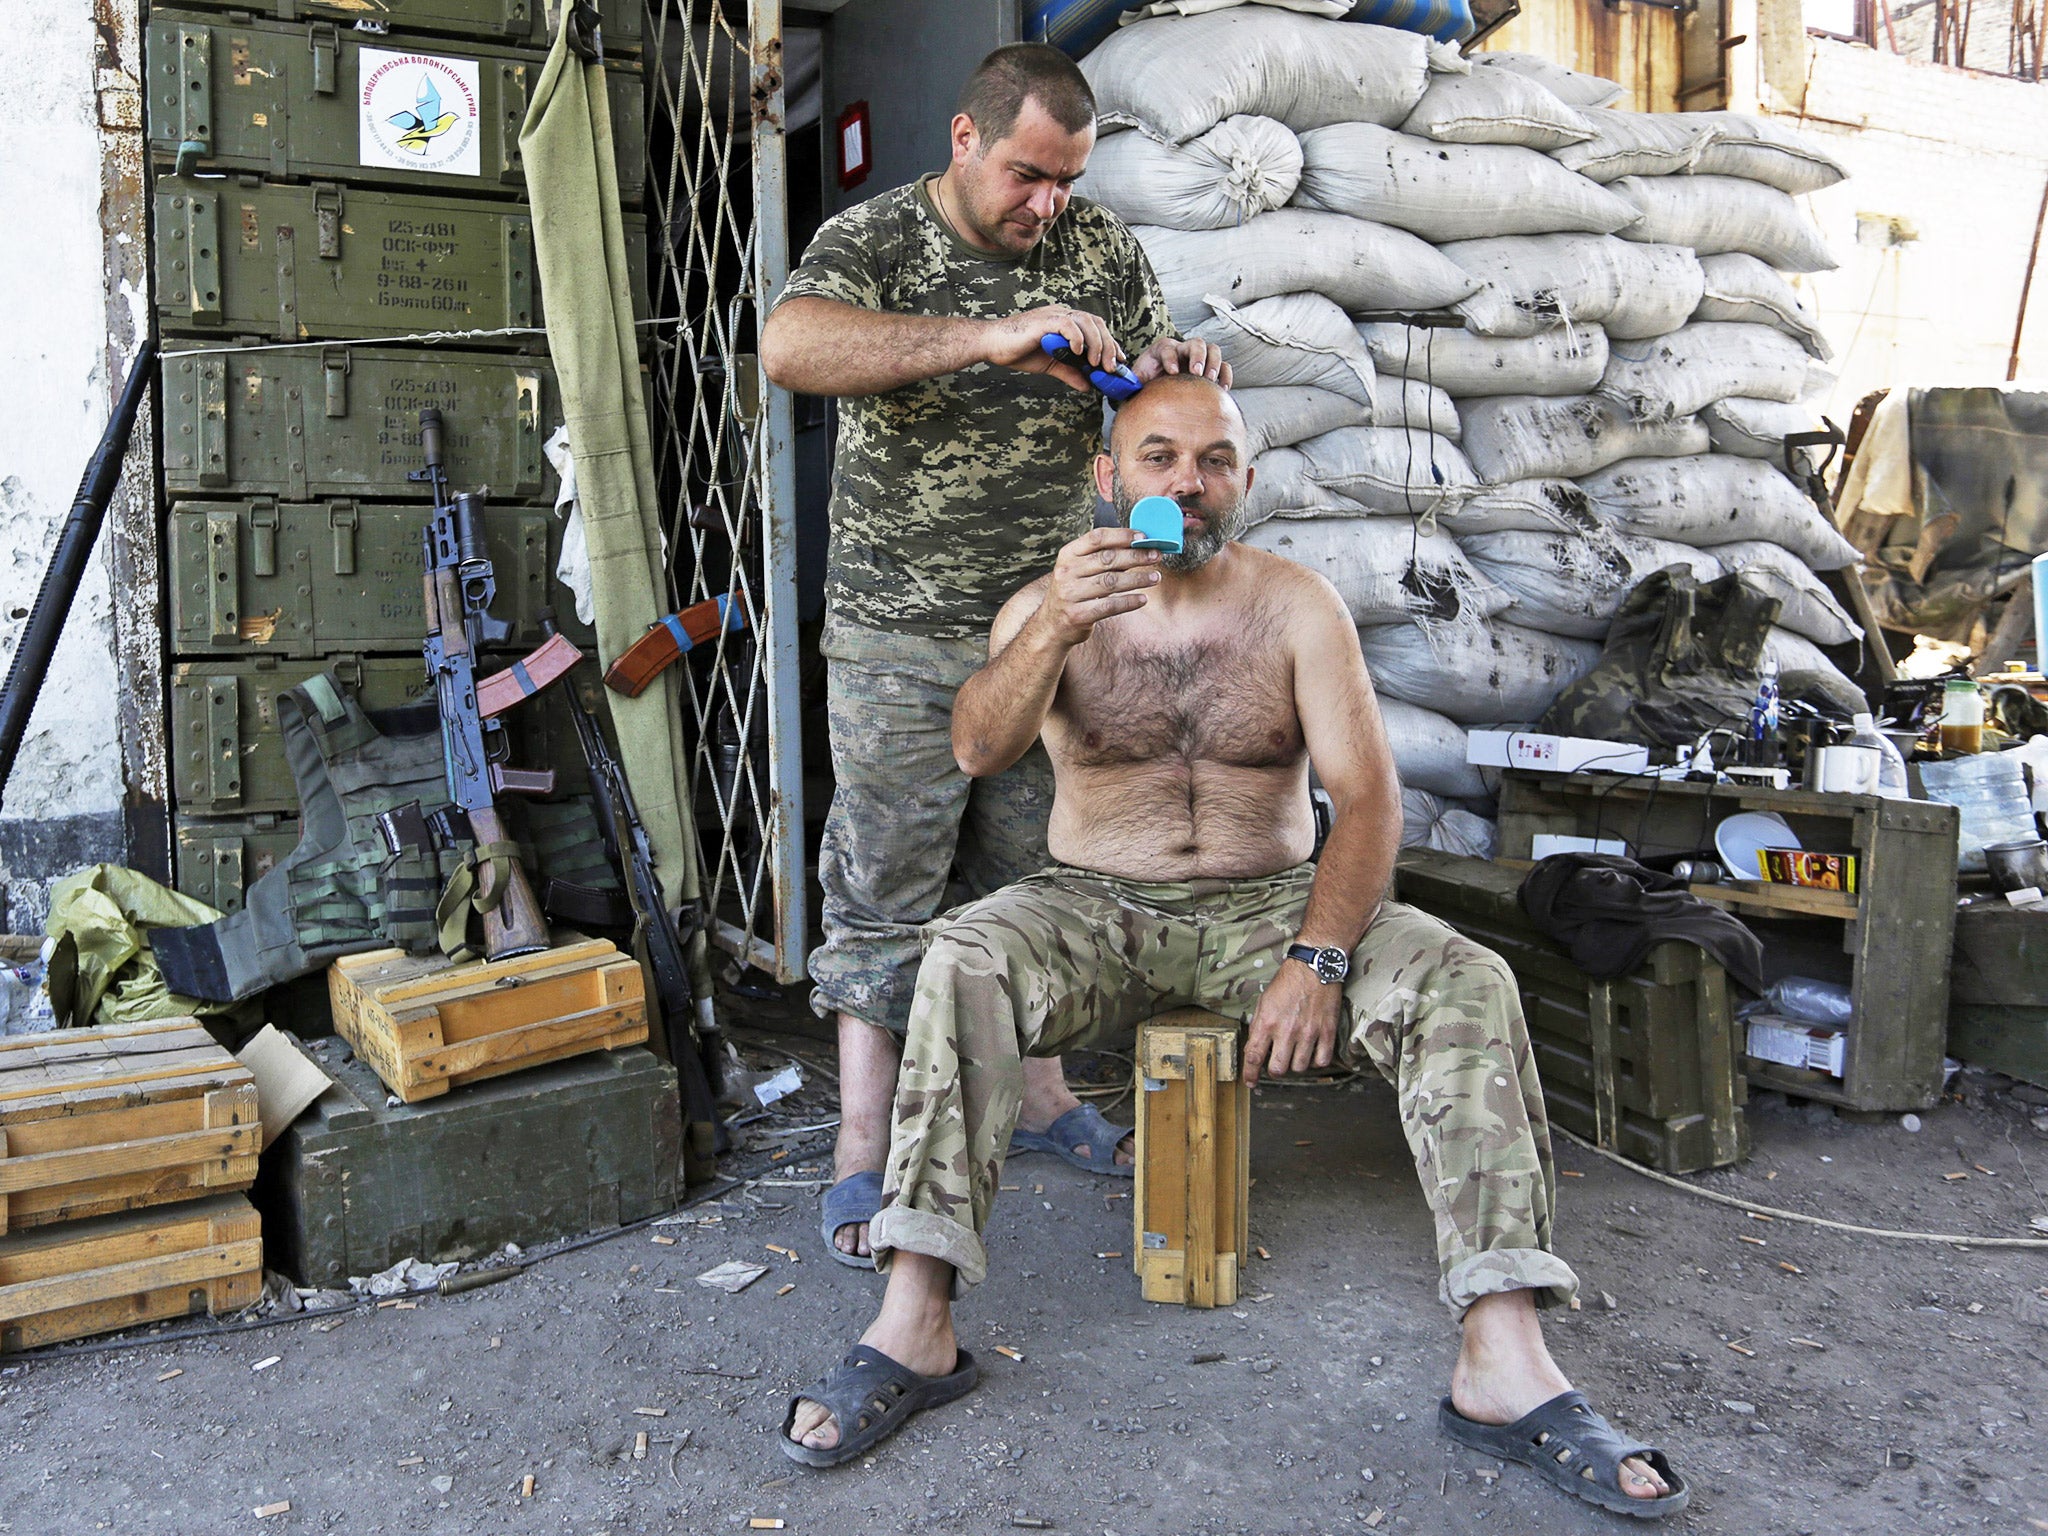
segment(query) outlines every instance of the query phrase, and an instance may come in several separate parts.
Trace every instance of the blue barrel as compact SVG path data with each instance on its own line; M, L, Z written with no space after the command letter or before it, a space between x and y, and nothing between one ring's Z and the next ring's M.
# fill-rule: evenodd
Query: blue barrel
M1078 60L1114 31L1121 15L1144 0L1029 0L1026 11L1025 39L1053 44ZM1361 0L1346 19L1418 32L1448 43L1470 35L1474 29L1469 0Z

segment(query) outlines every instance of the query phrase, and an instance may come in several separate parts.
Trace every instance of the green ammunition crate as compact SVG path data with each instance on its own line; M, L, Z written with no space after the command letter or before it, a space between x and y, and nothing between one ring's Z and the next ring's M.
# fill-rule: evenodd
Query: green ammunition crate
M223 912L241 910L247 888L293 850L301 837L298 818L272 814L230 819L206 819L180 815L174 818L176 889Z
M421 409L436 406L446 421L445 444L450 479L457 487L484 488L497 501L551 499L554 476L541 447L561 415L552 368L540 358L405 348L373 348L337 344L304 349L166 356L161 400L165 485L172 498L224 492L305 501L329 496L416 500L424 488L407 477L424 466L418 424Z
M406 44L328 20L289 22L235 20L178 10L155 10L145 40L147 129L152 159L179 172L250 172L279 179L330 180L472 194L514 193L525 184L517 137L544 60L535 53L449 42L407 52ZM644 173L643 79L637 64L614 62L607 71L621 201L634 206L642 196ZM413 106L437 116L429 132L406 133L394 122Z
M415 650L424 636L422 531L431 509L336 500L310 505L260 499L241 502L181 502L167 517L166 561L174 655L269 655L317 657L335 653ZM552 604L562 629L582 648L594 652L593 636L574 616L572 594L553 577L563 526L547 508L487 507L482 521L498 587L490 612L512 626L505 646L530 650L544 640L538 612Z
M282 185L246 177L233 180L162 177L156 188L157 292L161 328L167 333L231 336L263 335L278 341L375 338L411 331L492 330L544 325L534 259L530 211L525 205L347 189L332 184ZM646 318L645 223L637 214L624 221L636 314ZM536 346L537 336L474 337L470 346Z
M1422 849L1406 849L1397 863L1396 898L1436 917L1505 959L1517 979L1548 1114L1554 1123L1597 1144L1673 1174L1734 1164L1748 1155L1747 1080L1739 1069L1744 1043L1721 966L1696 947L1676 940L1655 945L1636 970L1623 977L1598 981L1578 969L1564 949L1540 933L1519 906L1518 891L1527 869Z
M329 669L365 709L382 710L431 700L422 659L402 657L289 660L267 657L172 664L170 745L175 812L187 817L242 817L258 813L298 814L299 803L277 726L276 697L320 670ZM505 717L511 767L556 770L558 794L587 793L588 779L570 712L559 688L513 708ZM495 671L518 658L510 654L487 657L481 672ZM584 667L584 687L599 687L593 668Z
M477 1259L511 1242L526 1247L636 1221L672 1209L682 1197L680 1121L675 1070L640 1047L598 1052L480 1082L418 1104L389 1106L386 1086L335 1037L308 1051L335 1084L266 1151L252 1198L263 1216L267 1263L307 1285L336 1287L410 1257L430 1262Z
M548 49L563 5L562 0L375 0L376 20L403 33L422 32L505 42ZM362 0L187 0L195 7L261 13L283 20L327 20L354 27L370 7ZM602 37L605 53L639 51L642 41L643 22L641 0L599 0Z

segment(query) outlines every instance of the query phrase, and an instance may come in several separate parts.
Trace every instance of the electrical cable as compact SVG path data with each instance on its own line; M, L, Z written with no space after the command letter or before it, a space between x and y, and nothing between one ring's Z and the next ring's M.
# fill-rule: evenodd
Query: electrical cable
M1864 1226L1760 1204L1694 1185L1599 1146L1555 1124L1552 1131L1579 1146L1644 1177L1713 1202L1777 1220L1789 1221L1852 1234L1886 1239L1931 1242L1978 1247L1995 1247L2048 1250L2048 1237L1987 1237L1907 1231Z

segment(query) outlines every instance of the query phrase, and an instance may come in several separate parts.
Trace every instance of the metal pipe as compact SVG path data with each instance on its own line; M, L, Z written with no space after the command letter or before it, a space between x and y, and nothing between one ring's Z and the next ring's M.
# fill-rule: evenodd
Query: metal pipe
M766 616L759 627L769 704L770 802L766 823L775 899L775 974L781 983L803 980L807 948L807 907L798 630L793 397L764 380L764 410L757 441ZM755 209L753 285L757 326L764 322L789 273L782 0L749 0L749 40Z
M2018 374L2021 344L2033 280L2044 228L2044 223L2048 223L2048 184L2045 184L2031 243L2018 305L2006 379L2010 383Z
M21 635L0 698L0 798L13 770L35 704L121 474L126 447L156 363L157 343L145 338L131 365L129 375L100 441L88 465Z

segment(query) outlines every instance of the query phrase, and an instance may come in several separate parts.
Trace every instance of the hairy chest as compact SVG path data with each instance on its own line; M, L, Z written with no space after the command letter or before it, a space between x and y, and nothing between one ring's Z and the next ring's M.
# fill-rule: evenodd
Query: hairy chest
M1300 761L1306 747L1294 706L1292 667L1287 654L1265 634L1217 635L1164 644L1112 638L1102 629L1071 658L1054 708L1060 754L1085 767L1179 759L1248 768L1285 768Z

